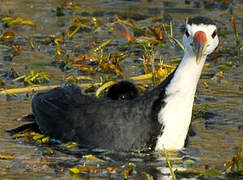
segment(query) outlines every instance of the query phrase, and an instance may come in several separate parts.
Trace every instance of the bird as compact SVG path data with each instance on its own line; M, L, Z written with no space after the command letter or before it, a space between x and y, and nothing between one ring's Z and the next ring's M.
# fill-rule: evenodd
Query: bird
M107 94L104 95L104 98L106 98L114 100L127 100L132 99L138 96L139 96L139 91L135 84L130 81L126 80L122 80L112 85L108 88L108 90ZM31 113L20 118L21 120L22 121L27 122L31 122L20 126L19 127L7 130L5 131L7 132L11 135L22 132L28 129L29 129L37 133L41 133L37 124L35 120L35 116ZM70 86L74 85L69 83L64 85L64 89L70 89ZM81 93L80 89L76 87L77 93Z
M135 98L139 96L139 91L137 87L133 82L127 80L123 80L114 84L108 88L108 91L105 97L114 100L129 100ZM31 122L12 129L6 130L10 135L13 135L24 131L29 129L37 133L41 133L39 129L39 127L35 121L35 118L33 114L31 113L21 117L21 121L27 122ZM186 141L186 145L187 143L188 137L191 137L196 135L196 133L191 125L190 124L188 135ZM65 84L68 85L72 85L70 84Z
M111 86L108 90L107 94L107 98L109 98L113 100L129 100L135 98L139 96L139 91L135 84L127 80L122 80L124 81L119 81L119 82Z
M211 54L216 48L219 42L216 25L214 21L207 17L198 16L188 19L186 24L183 39L183 43L185 47L184 55L181 61L175 70L162 82L156 87L141 95L135 96L130 99L120 100L122 99L113 100L109 98L96 98L82 94L78 86L72 86L60 87L44 92L37 93L32 100L32 111L36 122L41 132L53 138L57 138L64 142L69 141L77 141L82 147L93 148L97 148L120 151L140 151L147 150L158 151L166 149L176 151L184 148L185 142L191 122L192 110L196 89L207 55Z

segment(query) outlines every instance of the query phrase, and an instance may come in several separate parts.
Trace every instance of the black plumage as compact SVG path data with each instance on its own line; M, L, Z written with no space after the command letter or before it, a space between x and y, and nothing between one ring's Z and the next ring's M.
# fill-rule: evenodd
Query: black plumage
M107 93L107 97L113 100L127 100L132 99L138 96L139 96L139 92L137 88L132 82L128 81L121 81L113 85L109 88Z
M52 137L60 139L63 141L77 141L82 146L92 148L98 148L112 149L124 151L131 150L144 150L155 146L157 136L160 134L161 126L158 121L158 113L160 109L164 104L165 88L169 83L172 78L174 73L172 73L166 80L157 87L143 95L130 100L120 100L98 99L84 95L82 95L79 88L75 86L67 86L54 89L47 92L39 93L32 99L32 108L36 121L42 132Z
M186 22L190 25L194 24L197 25L203 24L208 25L216 25L214 21L209 18L201 16L199 16L192 18L188 19L188 22Z

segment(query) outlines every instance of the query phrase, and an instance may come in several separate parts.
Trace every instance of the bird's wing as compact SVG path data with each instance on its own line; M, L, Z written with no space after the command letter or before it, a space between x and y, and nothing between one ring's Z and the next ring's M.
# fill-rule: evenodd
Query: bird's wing
M63 140L72 140L72 139L74 135L72 128L73 128L72 122L67 122L67 112L69 112L72 105L75 101L75 99L74 99L76 95L81 95L81 92L78 86L66 86L62 87L56 88L47 92L38 93L33 99L32 102L32 110L35 117L36 121L39 126L41 131L46 134L56 138L59 138Z

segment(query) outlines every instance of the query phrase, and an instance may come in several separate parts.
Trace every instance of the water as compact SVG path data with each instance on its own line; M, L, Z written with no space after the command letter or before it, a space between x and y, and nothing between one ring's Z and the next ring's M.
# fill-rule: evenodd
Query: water
M235 152L242 148L243 128L243 104L242 53L237 56L233 53L235 46L234 34L231 25L231 11L235 14L239 36L243 38L242 24L243 20L242 4L239 0L229 5L220 2L210 1L212 4L194 0L189 3L185 1L124 1L87 1L83 2L72 1L84 9L71 10L67 8L63 12L64 16L56 17L56 8L61 3L46 0L42 1L12 0L6 1L0 0L0 14L7 14L13 17L23 17L36 23L35 28L15 26L11 28L16 33L15 42L21 45L22 52L18 56L11 57L11 44L0 42L0 71L1 75L13 68L22 75L30 69L46 72L51 80L50 84L59 84L67 74L76 73L72 71L61 71L58 67L48 65L36 66L42 62L49 64L55 59L56 47L53 43L43 43L49 40L49 35L60 35L68 29L69 19L75 16L80 17L96 17L101 25L94 31L86 31L75 35L73 39L65 41L65 51L69 52L72 57L85 53L93 38L97 43L114 38L114 44L126 41L125 39L116 33L106 33L115 17L132 19L138 27L146 27L155 23L151 20L156 16L162 16L162 22L167 23L172 20L174 25L175 37L181 39L180 27L188 16L207 15L216 21L220 32L227 31L225 35L220 34L220 44L216 54L221 56L217 58L209 57L207 62L211 65L203 70L213 73L213 77L203 76L200 81L194 108L195 114L192 121L193 127L196 132L196 136L190 138L189 146L179 155L173 158L174 167L183 168L190 166L183 163L187 156L195 160L194 169L212 168L222 171L224 163L232 158ZM14 156L15 160L0 160L0 173L2 179L51 179L55 178L68 179L76 178L87 179L91 177L112 179L123 178L123 170L128 168L128 163L132 161L136 165L130 179L145 179L145 172L157 179L170 178L164 157L157 153L139 154L94 151L96 156L106 159L105 163L87 161L80 157L88 153L77 148L76 153L70 152L66 153L56 148L25 143L23 139L17 140L12 139L4 130L14 128L24 123L18 120L22 116L31 112L31 99L24 94L16 96L0 96L0 155L9 155ZM182 57L183 51L171 47L168 42L168 47L157 52L168 62L173 58ZM98 173L82 174L78 177L71 174L68 168L81 166L86 163L91 167L99 169ZM138 64L125 60L124 64L130 67L123 66L123 71L129 76L139 73ZM14 82L10 79L2 78L5 83L4 89L22 87L24 84ZM225 62L232 62L233 66L226 69L222 78L215 76ZM133 60L141 57L141 51L134 50ZM107 167L115 167L120 170L107 174ZM24 37L28 37L35 43L35 49L31 48L29 42ZM7 29L4 25L0 22L0 35ZM202 116L198 116L197 112L203 110ZM94 77L94 81L99 78L100 73ZM182 163L177 164L177 160L182 159ZM111 46L110 51L116 51ZM55 152L50 153L51 149Z

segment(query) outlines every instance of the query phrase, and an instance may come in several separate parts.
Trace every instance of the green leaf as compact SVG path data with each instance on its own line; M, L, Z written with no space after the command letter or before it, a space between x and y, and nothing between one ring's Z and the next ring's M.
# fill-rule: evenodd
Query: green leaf
M74 174L79 174L80 172L81 171L77 168L69 168L70 172Z

